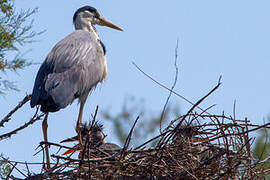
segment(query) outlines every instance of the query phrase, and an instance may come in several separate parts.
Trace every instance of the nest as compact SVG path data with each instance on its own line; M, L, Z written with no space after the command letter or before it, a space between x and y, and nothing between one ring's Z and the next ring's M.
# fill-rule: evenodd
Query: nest
M91 133L87 133L86 140L75 148L80 154L74 159L75 155L65 156L58 154L50 155L55 162L51 169L38 174L32 174L29 172L25 179L186 179L184 180L193 179L259 179L267 176L269 169L262 165L268 160L260 161L253 155L251 148L252 140L249 133L264 128L269 128L269 123L261 126L253 124L252 125L248 119L238 120L234 117L222 115L214 115L204 111L198 114L195 110L202 101L216 89L214 88L211 92L197 102L185 115L181 116L174 120L158 135L135 148L129 148L132 137L133 131L139 118L137 118L131 130L123 147L114 149L109 143L92 143L88 140L91 139ZM55 146L61 149L72 149L72 147L67 147L60 144L41 142L42 151L45 145ZM154 142L155 147L147 147L147 145ZM97 111L91 123L95 122ZM9 175L10 178L17 179L13 176ZM7 162L12 164L12 160ZM14 168L17 165L13 163Z
M261 163L253 156L250 148L251 144L250 132L263 127L250 124L248 120L238 120L222 115L213 115L193 114L191 113L180 117L168 126L163 133L146 142L138 147L133 149L128 148L129 141L132 134L132 129L124 147L114 151L94 146L89 143L85 143L80 149L78 159L75 159L70 156L66 157L59 155L51 155L57 162L53 168L49 171L44 173L30 176L26 179L44 179L46 178L57 179L152 179L223 179L260 178L267 173L266 169L262 168ZM147 144L154 141L156 142L156 147L146 148ZM204 124L199 124L201 118L201 121L211 120L212 123ZM64 146L52 143L48 144L64 148ZM185 119L191 119L188 123ZM191 124L194 120L196 124Z

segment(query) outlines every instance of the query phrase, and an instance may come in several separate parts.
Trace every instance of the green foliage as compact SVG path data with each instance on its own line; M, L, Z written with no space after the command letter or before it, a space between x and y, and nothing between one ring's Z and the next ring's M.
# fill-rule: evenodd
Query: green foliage
M33 37L41 33L36 33L31 30L34 22L29 19L33 14L37 12L37 9L23 11L17 12L14 7L14 0L0 0L0 71L5 72L8 70L15 71L26 67L32 64L25 59L24 59L20 53L19 48L28 43L33 42ZM17 90L13 82L8 81L0 77L0 93L9 90Z
M102 112L103 119L110 121L113 124L114 132L113 134L115 134L122 146L124 144L126 139L133 124L137 116L139 116L139 120L135 127L134 131L132 135L132 145L135 146L139 145L158 134L160 127L160 123L162 112L156 113L152 112L148 109L145 108L144 100L137 100L133 97L128 97L125 101L120 112L114 115L113 116L109 109ZM169 105L163 115L162 126L170 121L174 117L179 116L180 111L178 107L171 108ZM149 145L153 146L155 142Z
M6 177L9 173L11 170L11 166L4 160L5 158L4 159L3 154L0 154L0 158L3 160L0 160L0 178L2 179L6 179Z
M253 151L258 160L262 161L266 159L270 156L270 130L266 128L260 129L258 137L256 138L255 145L253 149ZM260 165L260 168L264 169L266 171L264 172L268 172L270 168L270 164L269 161L270 160L266 161ZM268 174L269 173L263 174L260 175L266 179L270 179L270 175L265 175ZM268 116L267 121L270 122L270 116Z
M17 90L15 83L5 79L1 76L8 71L17 71L18 69L22 69L32 64L22 57L20 52L20 48L26 44L33 42L33 37L41 33L36 33L32 31L33 22L30 18L33 14L37 12L37 9L23 11L17 12L14 6L14 0L0 0L0 73L1 71L0 77L0 95L6 91L11 90ZM7 176L11 169L10 165L6 161L2 154L0 154L0 178L3 179Z
M255 155L256 155L259 160L263 160L269 156L270 156L270 133L269 129L264 128L259 131L259 135L256 139L254 150ZM267 119L268 122L270 122L270 115ZM270 167L270 165L268 162L268 166Z
M256 140L255 149L254 147L254 152L259 160L263 160L270 155L270 147L269 134L269 130L265 129L261 129L263 130L260 130L260 134L258 138ZM268 164L269 166L270 168L270 164Z

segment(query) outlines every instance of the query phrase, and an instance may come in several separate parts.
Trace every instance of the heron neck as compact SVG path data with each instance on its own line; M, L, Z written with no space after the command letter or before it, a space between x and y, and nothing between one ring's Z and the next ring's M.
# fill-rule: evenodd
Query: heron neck
M83 30L91 32L94 34L95 34L96 38L99 39L99 37L96 31L96 29L93 25L83 21L79 20L78 20L74 22L75 30Z

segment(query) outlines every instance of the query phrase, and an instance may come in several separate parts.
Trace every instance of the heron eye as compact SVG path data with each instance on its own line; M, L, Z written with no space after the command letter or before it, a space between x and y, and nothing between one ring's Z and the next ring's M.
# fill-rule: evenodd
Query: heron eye
M97 24L101 21L97 18L99 17L94 17L94 21L96 25Z
M83 13L83 17L86 18L93 18L93 14L88 11L86 11Z

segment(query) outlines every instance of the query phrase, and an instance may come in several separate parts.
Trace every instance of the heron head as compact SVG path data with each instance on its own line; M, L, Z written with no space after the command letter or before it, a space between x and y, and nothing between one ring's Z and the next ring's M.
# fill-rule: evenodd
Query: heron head
M82 135L82 140L85 141L89 141L91 145L96 145L100 144L105 143L105 134L103 132L103 124L102 124L98 122L94 122L96 123L89 122L89 124L86 123L82 125L81 133Z
M94 124L91 120L89 123L83 123L80 130L81 135L83 143L84 143L87 141L92 145L98 145L102 144L106 142L105 139L105 135L103 132L103 124L102 124L98 122L94 122ZM69 142L78 141L78 136L74 136L74 137L66 139L60 142L62 143Z
M83 6L76 11L73 17L73 22L75 26L76 29L81 29L88 28L86 29L92 28L92 25L99 24L97 25L106 26L120 31L124 31L121 28L111 22L100 15L96 9L90 6Z

